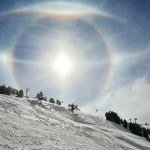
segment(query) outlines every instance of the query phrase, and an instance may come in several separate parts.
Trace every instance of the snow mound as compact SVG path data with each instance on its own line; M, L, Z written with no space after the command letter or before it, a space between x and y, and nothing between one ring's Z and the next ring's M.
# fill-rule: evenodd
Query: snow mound
M150 143L143 138L138 136L134 135L127 130L115 124L109 122L99 117L86 114L79 112L77 116L74 114L65 107L54 105L47 102L42 102L42 106L38 106L36 99L27 98L17 98L12 96L0 95L0 150L150 150Z

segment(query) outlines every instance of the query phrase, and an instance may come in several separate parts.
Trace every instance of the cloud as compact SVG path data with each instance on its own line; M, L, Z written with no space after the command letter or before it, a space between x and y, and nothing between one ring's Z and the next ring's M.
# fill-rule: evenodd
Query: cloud
M149 110L150 102L150 85L147 81L145 77L141 78L136 79L134 83L123 87L123 86L114 92L114 93L104 96L101 102L104 105L108 104L109 101L110 109L111 109L117 112L123 117L128 119L136 117L140 120L138 121L150 121L149 115L150 113L150 108Z
M120 87L115 91L113 93L111 92L105 95L98 101L94 103L92 102L81 108L83 109L87 112L90 111L91 105L94 109L98 108L100 113L103 112L103 115L106 111L111 110L117 112L120 116L120 117L124 118L128 120L131 118L133 120L134 117L137 117L139 122L142 123L146 122L150 122L150 117L149 119L150 111L149 107L150 105L150 85L147 80L146 77L136 79L133 83L123 86Z

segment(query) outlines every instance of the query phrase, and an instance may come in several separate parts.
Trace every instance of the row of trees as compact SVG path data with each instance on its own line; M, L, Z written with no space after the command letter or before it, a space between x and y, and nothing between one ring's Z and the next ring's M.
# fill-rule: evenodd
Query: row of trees
M36 97L40 102L40 104L42 100L47 101L47 100L46 96L45 98L42 91L38 93ZM76 105L72 103L73 104L68 104L68 109L73 112L75 109L78 110L79 110L78 107L78 105ZM56 102L57 105L61 105L62 102L64 102L57 99L56 101L52 98L50 98L49 101L50 103L55 104Z
M47 101L47 100L46 96L45 98L42 91L38 93L36 97L39 101L43 101L41 100ZM56 101L52 98L51 99L50 97L49 102L55 104L56 103L57 105L61 105L62 102L61 101L57 99Z
M62 101L61 101L57 99L56 101L52 98L51 99L50 97L49 102L55 104L56 103L57 105L61 105Z
M5 85L1 85L3 86L0 86L0 94L10 95L14 95L18 97L23 97L24 95L23 90L19 90L9 86L7 88Z
M149 129L142 127L141 126L141 125L136 123L137 118L135 121L135 123L131 122L130 122L128 123L125 119L121 119L116 112L110 111L108 112L106 112L105 115L106 119L110 121L114 122L120 125L121 125L127 129L129 129L133 134L137 134L136 135L145 137L149 142L150 140L150 136L149 138L150 130L150 129ZM129 120L131 121L131 119Z
M23 90L19 90L9 86L7 88L5 85L1 85L3 86L0 86L0 94L10 95L14 95L18 97L23 97L24 95L24 94ZM40 104L42 100L47 101L47 100L46 96L45 98L42 91L38 93L36 97L40 102ZM50 97L49 102L54 104L56 103L58 105L62 105L60 104L64 102L57 99L56 102L52 97L51 99ZM68 105L69 110L73 111L72 112L76 109L79 110L77 105L74 105L73 103ZM28 88L26 91L26 97L28 97L27 95L29 90Z
M23 97L24 95L24 94L23 90L19 90L9 86L7 87L6 88L5 84L1 86L0 87L0 94L10 95L14 95L18 97ZM38 93L36 97L41 103L41 100L47 101L47 98L45 97L44 96L42 91ZM62 102L61 101L57 99L56 101L52 98L51 99L50 97L49 102L55 104L56 103L57 105L61 105ZM72 112L74 109L78 109L78 106L73 104L69 104L68 106ZM26 97L29 97L27 95L29 90L28 88L26 91Z

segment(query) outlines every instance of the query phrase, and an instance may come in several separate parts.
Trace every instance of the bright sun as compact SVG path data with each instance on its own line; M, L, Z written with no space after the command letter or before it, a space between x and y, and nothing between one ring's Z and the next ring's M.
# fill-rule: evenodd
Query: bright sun
M72 63L68 56L64 54L59 54L61 55L58 55L54 61L54 66L53 64L54 69L58 74L59 76L64 77L65 77L71 72L72 68Z

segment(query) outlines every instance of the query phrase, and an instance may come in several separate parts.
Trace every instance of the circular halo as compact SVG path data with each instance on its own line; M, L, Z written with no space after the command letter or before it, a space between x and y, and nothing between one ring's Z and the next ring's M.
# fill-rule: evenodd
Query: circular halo
M15 62L13 58L17 44L19 43L20 39L26 31L28 27L32 26L35 23L44 18L49 18L49 19L53 18L57 18L61 19L66 18L66 15L63 15L65 16L59 14L48 12L50 13L44 12L40 10L34 10L29 13L33 13L31 12L35 13L42 14L38 19L36 19L30 23L30 24L26 26L16 41L16 42L11 52L11 58L12 56L11 63L10 61L12 71L14 76L14 80L17 84L18 83L17 85L19 85L19 84L17 80L17 74L16 76L14 69L15 71L14 67L15 69L14 65L15 66L14 64ZM102 42L103 40L103 44L109 55L109 67L107 72L108 72L106 76L106 78L103 82L103 88L105 88L108 82L108 80L110 77L113 69L111 64L112 64L113 60L112 62L113 54L107 44L102 35L95 25L91 22L88 21L81 16L82 17L76 16L74 17L77 18L83 21L89 25L87 26L89 26L99 34L99 38L100 38ZM17 11L16 12L17 13L25 13L25 10L21 11L21 10ZM72 14L71 16L67 16L67 19L71 19L72 17L74 18ZM100 15L99 16L103 17L107 17L109 18L108 16ZM45 16L44 13L45 13L47 14ZM13 15L15 12L15 11L14 10ZM103 89L98 90L100 91ZM111 20L112 18L110 16ZM26 13L28 13L27 11Z

